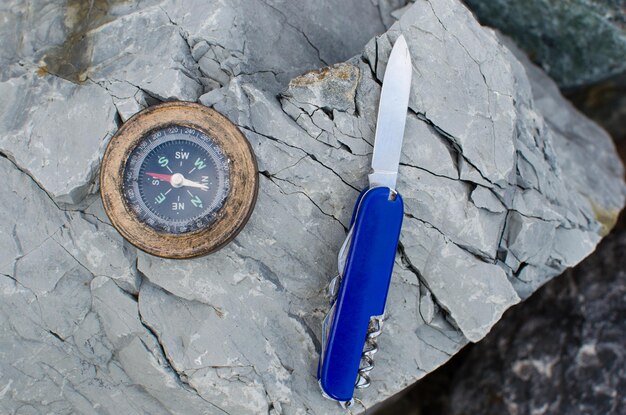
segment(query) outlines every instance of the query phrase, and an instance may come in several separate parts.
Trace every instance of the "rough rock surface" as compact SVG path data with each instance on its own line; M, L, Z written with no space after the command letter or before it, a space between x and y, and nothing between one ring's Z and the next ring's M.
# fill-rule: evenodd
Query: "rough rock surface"
M626 72L626 11L623 2L611 0L572 0L560 2L537 0L529 0L521 2L513 2L502 0L463 0L476 14L482 23L497 28L510 36L563 87L572 87L590 84Z
M597 252L574 270L546 286L539 295L529 300L528 308L514 310L503 319L485 341L472 349L451 384L450 408L445 413L449 415L477 413L486 415L507 413L528 414L622 414L626 412L626 399L623 392L626 388L625 357L623 346L626 342L626 263L623 253L626 249L626 232L622 230L603 241Z
M465 7L454 0L420 1L391 15L403 2L333 1L321 6L313 2L87 1L45 1L36 7L19 0L0 6L2 39L0 89L3 93L0 141L0 169L5 191L0 207L0 332L0 408L7 413L333 413L340 408L321 397L315 377L322 319L328 306L323 290L336 269L336 259L358 191L366 185L381 80L392 43L401 32L407 39L415 65L399 185L407 210L379 353L371 389L357 395L365 408L388 397L438 367L468 342L482 339L506 309L590 253L615 220L624 203L623 169L607 134L569 107L542 72L527 65L527 70L491 31L480 26ZM229 246L206 258L170 262L137 251L114 231L105 215L93 180L103 148L116 126L144 106L166 99L197 100L225 114L244 131L258 156L261 184L256 210L246 228ZM353 57L348 62L298 77L303 72Z

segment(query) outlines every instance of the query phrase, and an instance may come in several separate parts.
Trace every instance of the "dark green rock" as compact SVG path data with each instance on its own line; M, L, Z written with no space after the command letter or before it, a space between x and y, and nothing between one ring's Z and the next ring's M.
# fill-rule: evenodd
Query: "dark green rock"
M574 87L596 82L626 71L626 14L623 0L537 0L517 1L495 0L465 0L466 4L474 11L481 23L498 29L510 36L527 52L531 59L538 63L563 87Z

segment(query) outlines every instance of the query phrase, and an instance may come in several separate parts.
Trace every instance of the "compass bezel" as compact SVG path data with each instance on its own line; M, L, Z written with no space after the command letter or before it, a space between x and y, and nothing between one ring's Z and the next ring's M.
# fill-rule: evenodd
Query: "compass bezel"
M153 255L165 258L182 259L200 256L216 251L234 239L248 221L256 202L258 191L258 171L255 157L249 142L237 127L225 117L213 109L190 102L169 102L147 108L129 119L110 140L103 157L100 175L100 190L105 210L113 225L123 237L136 247ZM158 231L140 220L135 212L129 208L124 195L124 173L127 162L132 152L151 131L175 125L197 129L212 139L228 159L230 170L229 174L230 190L224 204L216 213L215 219L206 227L188 233L174 234Z

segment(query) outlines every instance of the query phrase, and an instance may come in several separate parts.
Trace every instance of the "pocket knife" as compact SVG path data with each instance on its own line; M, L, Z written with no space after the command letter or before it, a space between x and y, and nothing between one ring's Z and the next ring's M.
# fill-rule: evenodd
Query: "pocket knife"
M399 164L411 84L412 66L409 51L404 37L400 36L396 41L390 55L384 76L379 106L369 186L361 192L354 208L349 232L338 256L339 274L330 282L329 293L333 298L330 310L323 322L322 331L322 351L318 368L318 380L324 396L339 402L345 407L351 405L355 388L369 387L370 380L368 374L374 367L373 354L377 351L376 338L381 333L383 317L404 213L402 198L395 188Z

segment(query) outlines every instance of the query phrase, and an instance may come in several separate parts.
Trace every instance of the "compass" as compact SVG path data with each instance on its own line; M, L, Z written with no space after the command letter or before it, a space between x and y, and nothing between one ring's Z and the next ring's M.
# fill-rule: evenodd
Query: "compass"
M236 126L216 111L200 105L186 102L172 102L151 107L136 115L123 125L111 140L104 154L100 179L102 200L106 211L113 225L130 243L151 254L168 258L189 258L213 252L231 241L245 225L254 207L258 189L257 165L250 144Z

